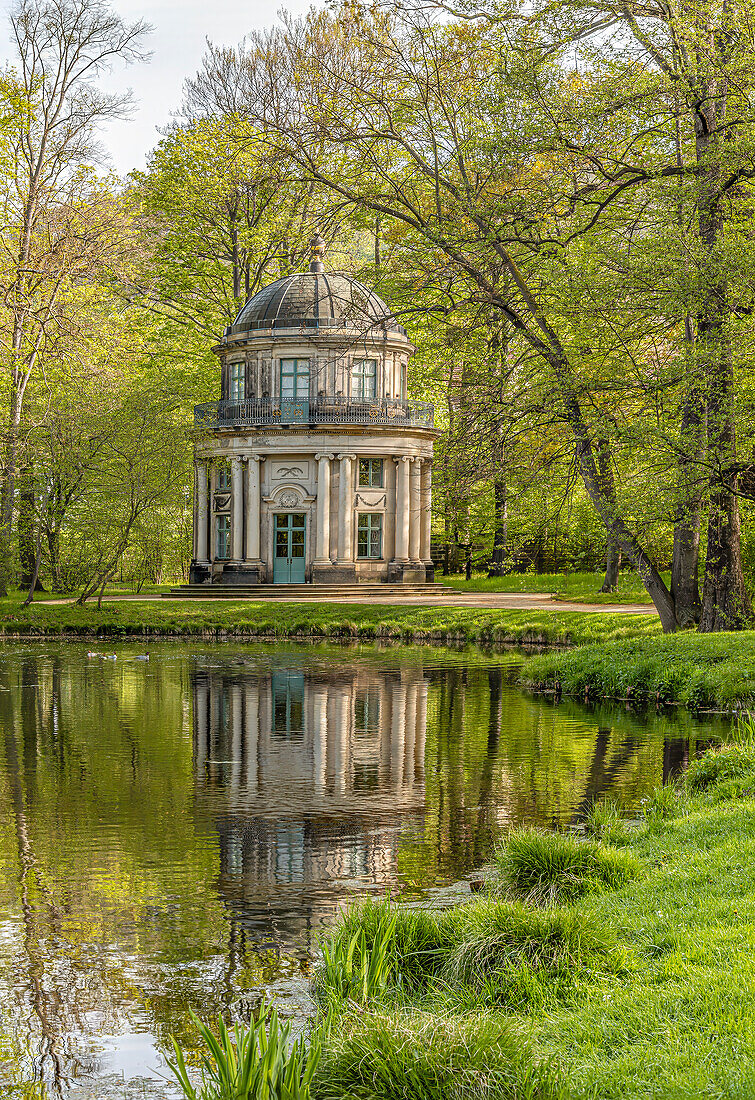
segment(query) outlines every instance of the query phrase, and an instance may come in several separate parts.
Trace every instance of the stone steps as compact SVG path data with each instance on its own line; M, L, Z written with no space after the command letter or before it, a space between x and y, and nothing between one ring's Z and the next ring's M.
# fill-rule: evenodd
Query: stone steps
M347 597L353 599L378 600L382 597L437 595L454 591L436 583L357 583L353 584L271 584L249 585L181 585L162 595L167 598L211 599L216 598L275 599L283 598L314 602Z

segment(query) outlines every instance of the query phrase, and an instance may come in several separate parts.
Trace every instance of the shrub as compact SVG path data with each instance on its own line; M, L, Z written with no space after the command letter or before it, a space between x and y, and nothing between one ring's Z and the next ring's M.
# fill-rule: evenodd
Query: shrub
M320 1039L316 1034L307 1048L302 1039L290 1044L291 1023L281 1025L275 1008L263 1002L259 1017L247 1029L236 1025L232 1038L222 1018L218 1018L218 1035L191 1014L207 1049L202 1055L202 1085L198 1094L188 1074L184 1055L176 1040L172 1038L175 1060L166 1060L187 1100L305 1100L310 1100L312 1079L321 1055Z
M623 885L639 872L639 864L629 855L591 840L579 840L569 835L548 833L533 829L517 829L510 833L504 846L497 854L496 859L503 887L514 895L528 902L542 905L573 901L583 895L605 887L616 888Z

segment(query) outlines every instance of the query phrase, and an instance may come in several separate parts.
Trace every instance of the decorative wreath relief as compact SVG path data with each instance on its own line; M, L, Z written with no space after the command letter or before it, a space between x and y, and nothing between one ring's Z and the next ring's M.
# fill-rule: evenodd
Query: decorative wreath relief
M297 493L290 491L281 494L280 499L281 506L287 507L296 506L299 502L299 497Z

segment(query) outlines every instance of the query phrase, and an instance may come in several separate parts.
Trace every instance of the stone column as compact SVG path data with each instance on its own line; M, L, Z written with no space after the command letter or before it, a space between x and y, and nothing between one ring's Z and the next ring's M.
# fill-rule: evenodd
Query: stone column
M208 561L208 474L206 461L200 460L197 464L197 546L196 561L205 563Z
M401 563L406 563L409 559L409 465L412 460L407 455L393 459L396 463L396 510L395 533L395 561Z
M318 462L317 489L316 536L316 555L313 564L330 566L330 515L331 461L334 457L333 453L322 452L315 455Z
M244 558L243 539L243 477L242 460L240 456L233 456L231 460L232 500L232 537L231 556L233 561L240 562Z
M352 473L352 463L356 456L350 453L338 454L340 462L339 499L338 534L338 564L349 565L354 561L353 540L353 515L352 500L353 496Z
M431 552L431 506L432 464L430 460L423 460L422 465L421 488L421 527L420 550L420 560L427 565L432 565Z
M421 459L415 458L411 462L410 477L409 537L409 557L412 563L420 563L421 523Z
M255 564L260 563L260 456L256 454L246 455L247 467L246 508L246 560Z

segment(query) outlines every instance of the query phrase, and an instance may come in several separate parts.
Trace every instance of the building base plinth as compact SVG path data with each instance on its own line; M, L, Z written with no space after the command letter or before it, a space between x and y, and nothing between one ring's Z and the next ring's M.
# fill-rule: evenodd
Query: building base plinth
M265 566L260 563L236 562L225 562L222 568L222 572L214 578L214 583L231 586L238 585L254 585L264 583Z
M202 562L192 561L190 567L190 572L189 583L193 585L200 584L210 583L211 577L211 565L207 562Z
M391 583L425 583L427 570L424 563L408 562L390 562L388 569L388 581Z
M343 584L357 584L356 570L353 564L328 563L324 564L314 562L312 566L312 583Z

